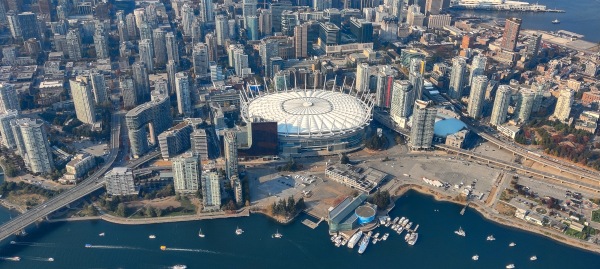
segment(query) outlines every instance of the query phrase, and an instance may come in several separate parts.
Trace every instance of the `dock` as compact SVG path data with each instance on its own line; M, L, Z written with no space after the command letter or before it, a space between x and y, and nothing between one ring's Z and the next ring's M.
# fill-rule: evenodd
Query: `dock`
M460 212L460 215L464 215L464 214L470 203L469 201L462 209Z
M301 223L302 223L312 229L313 229L317 228L320 223L325 219L322 218L316 223L308 219L304 219Z

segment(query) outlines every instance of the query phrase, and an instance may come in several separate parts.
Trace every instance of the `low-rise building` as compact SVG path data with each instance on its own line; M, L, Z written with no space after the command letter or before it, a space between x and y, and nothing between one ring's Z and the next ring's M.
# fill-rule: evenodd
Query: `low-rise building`
M332 232L345 231L354 229L357 225L358 216L355 214L355 210L362 204L367 200L367 194L361 194L356 197L348 197L335 207L330 209L328 213L328 217L329 231Z
M324 174L329 178L334 180L339 183L363 192L369 193L383 181L387 176L389 175L381 171L371 168L364 169L364 168L347 164L348 165L332 165L327 167Z
M105 174L106 188L108 194L113 195L137 195L138 191L134 183L134 177L133 173L129 168L125 167L115 167L110 171Z
M66 171L64 178L68 181L75 181L82 177L86 173L95 167L96 165L95 157L91 155L87 154L77 154L72 160L67 163L65 167Z
M458 148L462 148L464 144L465 139L468 133L468 130L462 130L456 133L452 134L451 134L446 137L445 145L446 145Z
M505 125L501 125L497 126L497 130L502 134L510 138L514 139L516 136L520 131L521 130L519 126L504 124Z

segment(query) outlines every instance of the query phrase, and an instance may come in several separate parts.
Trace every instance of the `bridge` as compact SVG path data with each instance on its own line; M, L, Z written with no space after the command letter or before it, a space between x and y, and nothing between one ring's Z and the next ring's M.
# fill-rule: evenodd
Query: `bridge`
M111 168L119 153L120 137L121 131L122 119L120 115L115 113L112 116L111 133L109 154L105 163L94 173L89 177L78 184L74 187L63 192L56 196L16 217L0 226L0 240L3 240L16 233L22 230L28 226L57 210L105 186L104 181L102 176Z

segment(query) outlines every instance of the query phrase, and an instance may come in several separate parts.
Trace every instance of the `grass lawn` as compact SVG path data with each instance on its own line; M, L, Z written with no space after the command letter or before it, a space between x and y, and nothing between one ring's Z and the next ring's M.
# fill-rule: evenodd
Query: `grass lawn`
M592 221L597 222L599 222L600 224L600 209L598 210L592 211Z

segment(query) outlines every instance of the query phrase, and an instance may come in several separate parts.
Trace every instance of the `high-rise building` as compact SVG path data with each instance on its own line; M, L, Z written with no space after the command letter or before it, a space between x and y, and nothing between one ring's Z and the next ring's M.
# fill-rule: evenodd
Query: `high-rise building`
M206 77L210 74L208 73L209 67L208 50L206 45L203 43L197 43L194 47L192 53L192 61L194 73L197 79L198 78L202 77Z
M187 3L186 3L182 6L181 13L181 18L182 16L181 22L182 28L182 32L184 36L190 36L192 35L192 31L193 23L195 17L193 8Z
M108 33L105 31L103 23L97 23L93 38L94 41L94 45L96 53L96 58L100 59L104 59L109 58L108 41Z
M138 194L134 184L134 177L133 173L129 168L125 167L115 167L104 175L106 188L108 194L117 196L124 195L133 195Z
M146 23L146 18L145 9L143 8L137 8L133 10L133 15L135 19L135 25L138 30L140 29L142 24L145 23Z
M232 40L238 39L237 38L238 28L238 24L235 19L231 19L227 21L227 25L228 29L227 31L229 36L228 38Z
M296 58L304 58L308 57L308 52L307 54L308 48L308 31L309 25L305 23L297 26L294 29L294 34L295 54Z
M392 16L396 17L397 18L399 23L402 23L403 19L402 14L402 12L404 8L404 0L393 0L389 1L392 3Z
M239 76L244 77L249 74L248 55L244 53L244 49L234 49L233 52L234 67L235 73Z
M463 92L465 75L466 67L466 61L464 57L455 57L452 61L453 64L451 72L449 85L448 90L448 94L451 98L456 99L461 99Z
M292 4L291 2L287 0L282 0L284 1L274 2L271 5L271 18L272 18L271 22L273 29L274 32L281 32L281 16L283 12L283 11L292 9Z
M179 66L180 62L179 51L179 49L175 35L171 32L167 32L165 36L167 55L168 61L174 61L175 66Z
M104 75L96 69L94 69L90 74L90 78L93 92L94 96L94 100L96 104L101 104L106 102L110 100L108 95L107 88Z
M238 156L237 133L234 131L227 131L224 135L224 143L225 165L225 169L227 177L231 181L233 177L237 178L238 174Z
M425 5L425 15L429 16L432 15L436 15L440 14L441 10L443 9L444 3L446 1L450 2L448 1L450 0L426 0Z
M8 24L11 34L14 39L18 39L22 37L22 32L20 26L18 17L16 13L11 11L9 11L6 16L7 18Z
M12 121L11 126L17 147L19 153L33 173L51 173L54 168L52 154L43 120L37 120L29 118L20 118Z
M497 89L490 120L490 125L494 126L498 126L506 122L508 110L512 94L512 90L510 86L506 85L500 85Z
M208 160L209 158L208 151L209 153L208 146L208 142L207 137L206 130L202 129L196 129L191 133L190 137L191 149L192 153L198 156L203 160Z
M11 122L17 118L19 114L17 110L11 110L0 112L0 132L2 135L2 145L10 149L15 149L17 145L15 139L11 126Z
M393 86L393 91L391 104L390 111L390 116L392 120L402 127L405 127L409 116L410 116L414 98L414 92L412 86L409 81L405 80L395 80Z
M229 35L228 30L229 30L227 17L226 17L222 15L217 15L215 21L215 28L217 40L217 44L220 46L224 46L226 42L227 39L229 39Z
M334 24L333 23L325 22L326 23L321 22L320 24L319 33L319 38L321 43L321 47L323 47L331 45L338 45L340 41L340 28Z
M470 91L468 107L467 108L469 116L476 119L480 118L482 113L486 91L488 83L488 78L482 74L478 76L474 77L471 86L471 91Z
M25 40L32 38L40 39L39 26L36 14L29 12L24 12L17 15L19 26L21 33L21 37Z
M172 126L171 107L168 93L164 91L164 86L156 88L151 94L151 100L128 111L125 117L131 151L134 158L139 158L149 150L149 144L157 145L157 135L163 132Z
M249 40L258 40L259 38L259 24L258 17L256 16L249 16L245 18L246 20L246 27L247 35Z
M0 112L5 112L9 110L15 110L20 111L20 107L19 100L17 93L17 92L12 84L2 83L0 83Z
M82 76L78 76L73 80L72 78L70 81L71 94L72 96L76 114L78 120L86 124L93 124L96 122L95 111L95 103L93 94L91 84L88 77Z
M357 38L357 42L362 43L368 43L373 42L373 27L372 23L362 19L358 19L353 17L351 17L350 22L351 22L350 27L350 29L353 35Z
M201 162L198 156L195 155L190 152L188 152L178 156L180 157L173 158L172 163L174 186L175 191L179 193L189 193L198 191L200 187L200 178L202 173L201 168Z
M216 210L220 209L221 205L221 192L220 188L221 182L221 178L218 172L207 172L202 174L202 183L203 205L205 211L212 210Z
M153 30L153 43L155 62L157 67L164 68L166 64L168 57L167 49L166 44L166 32L163 28L158 28Z
M242 13L244 20L244 25L247 29L248 21L248 17L253 16L257 16L257 0L243 0L242 3Z
M66 36L67 53L70 59L74 61L78 61L81 60L82 56L82 51L80 38L79 31L78 29L70 29Z
M393 89L394 79L397 75L397 71L389 66L385 66L380 69L378 73L375 75L377 84L376 91L376 102L377 106L384 108L391 108L391 102L393 93Z
M487 61L487 57L484 56L480 54L479 54L475 56L474 57L471 66L469 78L469 82L468 80L469 85L472 85L472 81L474 77L481 75L483 75L486 67Z
M150 25L149 24L144 22L144 23L141 24L139 30L140 40L149 39L152 45L152 31L153 31Z
M259 52L263 66L265 66L265 75L271 78L274 74L271 69L271 58L278 56L279 50L279 44L276 40L270 39L262 39L259 48Z
M501 44L500 47L505 50L511 51L515 51L517 44L519 34L521 27L522 20L518 18L506 18L505 26Z
M213 6L212 0L200 0L199 5L199 19L203 22L209 22L214 21Z
M148 72L152 73L154 71L153 58L153 52L152 45L150 39L144 39L139 42L139 49L140 61L146 64L146 65Z
M412 73L418 73L422 75L425 73L425 66L426 64L424 59L418 58L411 58L409 64L409 74Z
M527 89L523 89L520 91L519 98L519 103L517 109L516 115L518 120L521 122L527 122L532 114L532 110L535 99L535 93L533 90Z
M272 15L271 10L263 9L261 9L258 17L259 19L259 31L261 36L267 36L272 34Z
M223 81L225 78L222 67L215 62L213 61L212 61L209 63L210 67L209 65L211 80L212 82Z
M133 13L130 13L125 16L125 20L126 28L128 32L128 37L133 40L134 39L137 37L137 26L135 16Z
M370 68L368 63L361 63L357 65L356 79L355 86L356 90L360 92L369 91L368 87L369 83L370 72Z
M174 61L170 60L169 60L167 64L167 76L169 88L169 93L173 93L176 91L175 80L175 75L177 72L177 68Z
M573 102L574 102L574 91L571 89L565 88L560 91L556 105L553 115L553 117L563 122L568 120L569 118Z
M209 33L205 35L205 43L207 46L208 53L208 57L209 61L216 61L218 60L217 51L217 42L216 37L214 33Z
M414 94L413 99L412 101L411 99L411 104L414 104L415 101L418 100L422 99L422 95L424 87L424 79L421 73L417 72L413 72L409 74L409 81L412 86Z
M130 76L122 76L119 80L119 85L121 89L121 94L123 98L123 107L127 109L133 108L137 105L137 101L136 90L133 80Z
M145 62L135 62L132 66L133 79L134 83L136 98L136 104L140 104L146 102L150 100L150 85L148 71Z
M178 111L179 114L183 114L186 117L190 117L193 113L191 101L190 86L188 75L186 72L179 72L175 74L175 81L177 101Z
M282 12L281 17L281 31L284 35L288 36L292 36L294 33L294 27L298 25L299 25L299 23L298 12L295 12L291 10L286 10Z
M414 107L409 145L411 149L415 150L424 149L428 149L432 147L433 138L434 134L434 129L435 121L437 113L437 109L433 107L432 102L430 101L416 100Z

